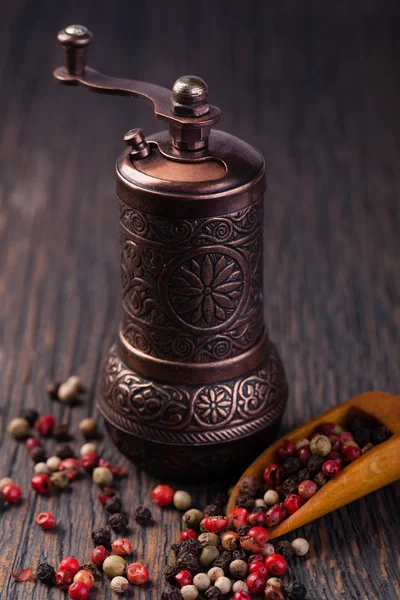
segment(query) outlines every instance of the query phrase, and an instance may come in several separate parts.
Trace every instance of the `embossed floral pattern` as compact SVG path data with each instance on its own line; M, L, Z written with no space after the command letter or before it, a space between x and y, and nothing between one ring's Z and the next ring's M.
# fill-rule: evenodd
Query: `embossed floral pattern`
M220 386L206 387L199 395L196 404L196 413L200 421L214 425L226 420L230 413L232 405L232 399L228 390Z
M236 262L232 259L222 256L218 256L213 260L209 253L204 256L191 260L189 264L181 265L174 279L175 290L174 303L177 314L189 321L194 325L203 320L209 326L215 323L222 322L230 316L237 306L237 302L241 295L242 282L240 278L241 273Z

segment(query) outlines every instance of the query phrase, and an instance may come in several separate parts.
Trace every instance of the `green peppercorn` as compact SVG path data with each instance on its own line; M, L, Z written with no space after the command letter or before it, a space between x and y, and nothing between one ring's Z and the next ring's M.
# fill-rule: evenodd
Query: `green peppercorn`
M93 482L101 486L110 486L113 480L113 475L111 471L106 467L96 467L93 471L92 478Z
M200 510L196 509L189 509L183 516L183 521L186 527L189 528L194 529L198 529L202 520L203 520L204 516L204 515Z
M320 434L316 434L312 439L310 443L310 449L312 454L322 457L327 456L331 451L332 444L327 436Z
M91 438L96 436L97 434L97 423L95 419L93 418L84 418L79 424L79 429L82 434L85 438Z
M173 497L173 502L175 506L177 509L182 511L186 511L190 508L192 501L190 494L188 492L181 490L177 490L179 491L176 491Z
M53 473L50 477L52 484L55 488L62 489L66 488L69 484L69 480L67 475L66 473L61 471L62 472L57 472Z
M220 540L218 534L206 532L199 535L198 540L201 544L203 547L208 546L213 546L218 547Z
M28 436L30 429L30 425L27 419L23 418L15 418L10 421L6 430L17 439L22 439Z
M211 567L214 561L218 558L219 554L219 553L218 549L214 546L205 546L201 552L199 560L201 565L206 568Z
M118 576L122 576L126 570L126 564L125 560L121 557L116 555L109 555L105 560L103 564L103 571L109 578L113 578Z

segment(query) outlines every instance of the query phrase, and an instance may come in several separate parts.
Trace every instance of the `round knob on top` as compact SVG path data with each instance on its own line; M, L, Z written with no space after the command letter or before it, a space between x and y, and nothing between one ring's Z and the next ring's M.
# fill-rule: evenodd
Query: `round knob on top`
M58 33L58 40L64 47L66 53L65 68L70 75L84 75L86 63L87 48L93 40L93 35L85 26L74 24L66 27Z
M175 114L186 116L200 116L209 112L210 106L209 102L207 101L208 95L208 87L205 81L199 77L191 75L187 75L177 79L172 88L173 104Z

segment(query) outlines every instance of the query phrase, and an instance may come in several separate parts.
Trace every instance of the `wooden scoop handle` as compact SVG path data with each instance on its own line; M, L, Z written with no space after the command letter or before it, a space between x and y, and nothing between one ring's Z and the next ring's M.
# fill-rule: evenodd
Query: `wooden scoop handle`
M392 437L370 450L345 468L343 472L324 486L294 514L277 526L270 529L271 539L281 536L372 492L393 482L400 478L400 397L381 392L369 392L353 398L313 419L276 442L256 459L242 476L234 488L229 501L227 512L229 514L233 508L240 489L240 481L247 475L261 477L266 466L276 460L276 451L285 438L295 442L303 438L310 437L316 427L325 422L333 422L340 425L344 424L351 410L361 411L386 425L393 433Z

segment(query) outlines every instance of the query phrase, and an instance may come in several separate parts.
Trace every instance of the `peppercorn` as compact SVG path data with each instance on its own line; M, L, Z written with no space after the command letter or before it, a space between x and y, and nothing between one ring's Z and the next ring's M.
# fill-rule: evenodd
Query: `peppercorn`
M260 511L261 509L266 511L268 507L264 500L261 498L257 498L255 501L255 505L254 512Z
M183 599L184 600L196 600L198 596L198 590L195 586L190 584L190 585L183 586L181 589L181 595Z
M182 600L181 592L179 588L170 584L171 583L167 583L164 587L163 592L161 596L161 600Z
M221 598L222 594L219 588L215 586L211 586L205 593L205 596L206 600L218 600Z
M54 567L47 563L48 562L43 562L38 565L36 573L38 580L47 585L54 585L55 581L54 582L55 571Z
M50 472L57 472L60 464L61 462L61 458L57 456L52 456L46 461L46 465Z
M273 578L269 578L266 583L268 584L266 585L271 585L280 588L281 586L281 580L277 577L271 577Z
M215 582L215 587L219 588L223 596L230 592L232 588L232 584L229 578L224 576L220 576Z
M239 536L246 536L248 533L251 527L248 525L240 525L236 530Z
M52 484L55 488L62 489L66 488L69 484L69 480L67 474L63 472L54 472L50 477Z
M64 423L59 423L53 426L52 435L56 440L60 441L64 441L68 439L69 439L69 435L68 430L69 432L68 424Z
M256 497L261 485L261 481L257 478L250 476L246 476L241 480L240 485L240 490L241 494L253 497Z
M234 593L242 591L246 592L248 591L248 587L245 581L242 581L240 580L233 583L232 590Z
M88 443L83 444L80 449L80 454L82 457L88 454L97 454L97 447L95 443L91 442L86 442Z
M304 480L299 484L298 489L298 493L303 499L307 500L309 499L317 492L318 488L316 483L310 480Z
M361 448L361 454L364 454L375 447L373 445L372 443L369 443L367 444Z
M179 510L183 511L187 511L190 507L192 503L192 499L189 493L183 490L179 490L174 493L173 500L174 506Z
M282 492L283 492L285 496L287 496L291 494L296 493L298 485L297 478L293 476L287 478L282 485Z
M330 441L328 437L322 434L316 434L311 440L310 445L310 449L313 455L317 455L321 457L325 457L331 450L332 446Z
M116 555L111 555L107 557L103 563L103 571L109 578L113 578L117 576L120 576L124 574L126 570L126 564L125 560L121 557Z
M237 560L233 560L229 566L229 571L232 577L236 578L237 579L242 579L247 575L248 567L245 561L244 560L236 559Z
M193 583L199 591L205 591L210 587L211 583L211 581L208 575L204 573L199 573L193 577Z
M320 489L322 487L326 484L328 480L326 476L321 472L314 476L314 481Z
M44 448L40 446L39 446L35 448L30 452L30 456L33 462L36 463L43 462L47 460L47 457L46 452Z
M217 547L219 544L219 536L213 533L206 532L199 535L198 540L202 546L202 547L209 546L213 546Z
M240 549L233 551L232 555L232 559L235 560L246 560L247 558L247 556L245 552L242 548L238 548Z
M34 465L34 472L36 475L40 474L44 474L48 475L50 472L50 471L46 463L44 462L40 462Z
M284 460L283 465L286 473L290 475L299 471L302 465L301 461L296 457L289 457Z
M167 565L164 570L164 577L166 581L173 585L176 583L175 576L179 573L181 569L175 564L171 565Z
M304 585L296 583L293 583L288 586L287 590L288 598L291 600L302 600L306 599L307 591Z
M84 418L79 424L79 429L82 435L86 438L91 438L96 437L97 433L97 423L95 419L93 418Z
M104 528L100 528L93 530L91 535L92 539L93 542L95 546L104 546L108 549L111 545L111 532L108 530Z
M309 543L303 538L296 538L291 544L293 549L296 556L304 556L309 550Z
M55 452L56 456L57 456L63 460L64 459L71 458L75 458L75 453L72 447L68 444L63 443L57 445L56 448Z
M129 581L124 577L120 576L116 576L111 580L110 585L111 589L115 592L119 594L123 593L128 589L129 585Z
M39 413L36 410L31 408L32 409L27 409L23 412L22 417L23 418L27 420L31 428L39 417Z
M391 437L392 433L388 428L382 425L374 429L372 433L372 442L376 445L377 445L384 442Z
M204 513L197 509L190 509L184 514L182 518L184 523L186 527L196 529L198 529L202 520L204 519Z
M97 467L93 470L92 477L93 482L103 487L106 486L110 486L113 480L113 476L111 470L106 467Z
M27 419L23 418L13 418L7 426L7 430L11 435L17 439L21 439L26 438L29 434L30 428L30 424Z
M136 522L143 526L146 526L153 522L151 510L147 507L141 505L139 506L138 506L135 512L135 516L134 518Z
M318 455L314 454L315 455L312 455L308 461L307 466L308 471L312 474L314 474L318 473L321 469L324 459Z
M223 551L215 561L214 560L213 566L215 567L219 567L223 570L225 574L229 572L229 568L230 564L232 561L232 552L228 551Z
M372 440L372 433L373 433L371 429L361 429L354 431L354 437L355 441L359 444L360 447L365 445L371 442Z
M122 509L122 505L121 501L118 496L114 496L107 501L106 502L104 506L108 514L113 514L120 513Z
M199 559L195 555L188 553L183 553L179 555L176 561L177 566L179 566L180 570L185 570L189 571L193 575L200 571Z
M264 499L265 503L269 506L272 506L278 503L279 503L279 495L276 491L271 489L267 491L264 495Z
M288 560L294 556L295 552L295 551L292 545L289 541L282 541L278 542L275 549L276 553L280 554L287 560Z
M4 478L3 477L0 481L0 493L6 485L14 484L15 483L14 480L8 477Z
M285 600L285 597L278 586L270 585L265 586L264 595L265 600Z
M306 468L304 468L299 471L297 475L297 480L299 484L303 481L305 480L309 480L311 476L310 471Z
M254 498L250 496L245 494L239 494L236 499L235 506L239 507L243 507L246 508L251 513L254 508L255 503Z
M199 540L194 538L187 540L172 545L171 548L174 552L176 557L180 556L181 554L186 553L192 554L196 556L200 555L203 547Z
M211 516L216 516L220 514L221 512L221 508L219 505L215 504L209 504L211 505L207 505L204 509L204 515Z
M201 565L206 568L210 567L219 556L219 552L217 548L214 546L205 546L202 550L199 560Z
M81 390L81 381L80 377L76 376L69 376L67 380L59 385L57 392L57 396L60 401L66 403L73 404L76 400Z
M240 545L239 540L240 540L239 536L236 532L232 531L225 531L221 536L221 544L224 549L225 550L232 551L236 549L241 546Z
M128 526L129 520L128 522L128 518L125 513L120 512L118 513L112 514L109 519L109 524L111 528L114 532L119 533L123 532Z
M224 576L224 572L221 568L217 566L218 567L213 567L210 569L209 570L207 574L210 579L211 582L214 583L220 577Z

